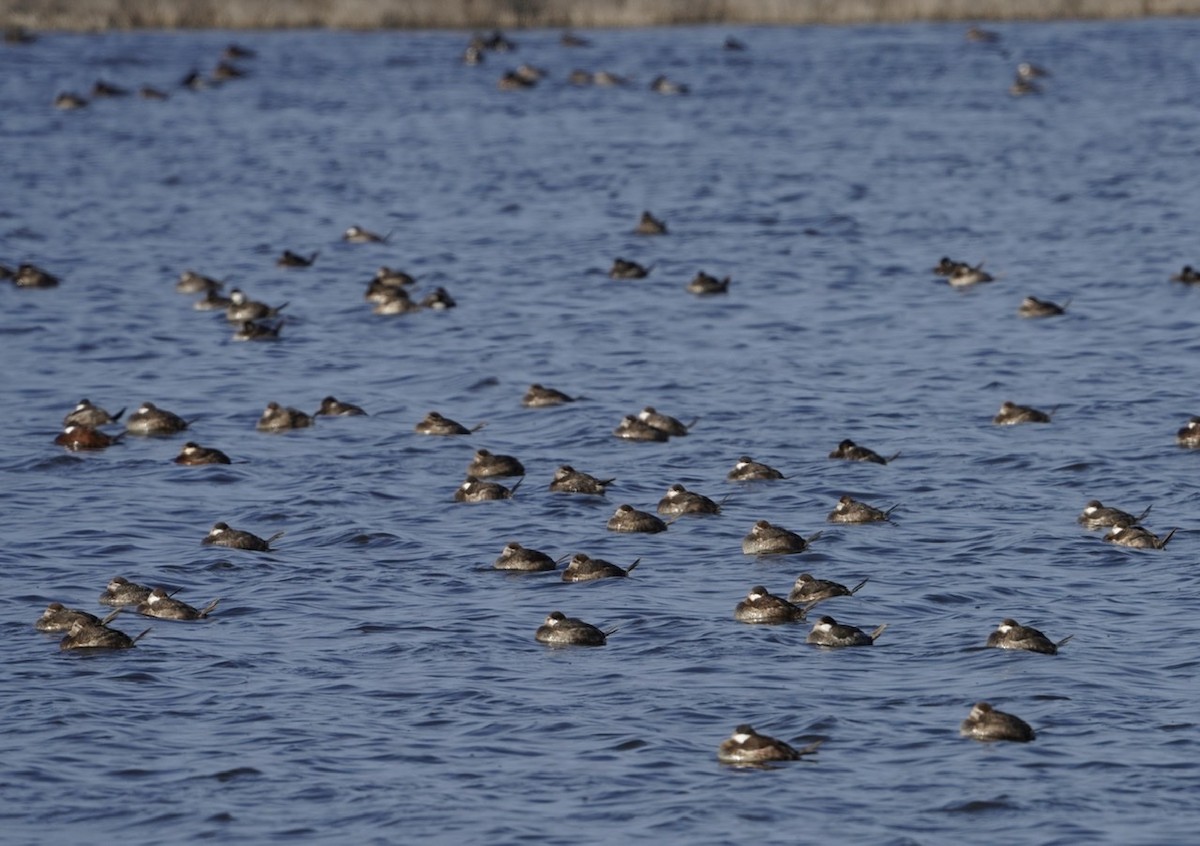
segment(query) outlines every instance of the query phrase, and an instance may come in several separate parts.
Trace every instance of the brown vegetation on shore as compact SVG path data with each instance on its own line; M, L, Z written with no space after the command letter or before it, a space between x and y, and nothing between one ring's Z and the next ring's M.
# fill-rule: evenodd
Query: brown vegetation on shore
M0 0L0 27L89 31L109 29L162 28L274 29L279 28L408 29L431 28L469 29L538 27L559 28L626 27L713 23L736 24L841 24L915 21L1091 19L1200 14L1200 0Z

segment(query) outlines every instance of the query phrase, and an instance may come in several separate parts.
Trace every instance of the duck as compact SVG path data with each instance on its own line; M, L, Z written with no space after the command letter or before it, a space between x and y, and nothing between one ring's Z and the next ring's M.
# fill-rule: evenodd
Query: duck
M686 290L690 293L701 296L727 293L731 280L729 275L721 279L701 271L686 285Z
M968 41L986 43L991 43L998 42L1000 38L999 34L973 25L967 29L965 36Z
M228 321L235 323L242 323L246 321L253 321L276 316L286 307L288 303L275 307L270 306L262 302L251 300L244 292L237 288L232 288L229 297L230 302L226 310L226 317Z
M833 581L815 578L810 573L802 573L796 580L788 596L790 602L804 604L810 606L818 602L838 596L851 596L858 592L870 579L866 577L851 588Z
M303 268L312 266L319 255L319 251L315 251L307 257L294 252L289 249L285 249L276 261L276 265L280 267L295 268Z
M766 735L758 734L749 724L743 724L736 727L732 735L718 746L717 757L721 763L742 766L759 766L774 762L796 760L816 752L823 741L819 740L801 749L797 749L785 742Z
M136 609L139 614L163 619L180 620L194 620L206 618L218 605L221 599L215 599L202 608L197 608L171 597L166 590L160 587L155 587L144 602L138 605Z
M271 544L284 535L286 531L279 531L265 539L249 532L231 528L226 522L216 522L208 533L201 541L201 545L208 545L221 547L263 552L272 551Z
M578 553L572 556L562 574L562 582L576 582L591 581L609 578L625 578L640 564L640 558L636 560L625 569L604 559L593 558L584 553Z
M104 625L92 625L83 620L74 620L67 634L60 642L60 650L87 649L122 649L133 648L150 630L149 628L132 638L124 633Z
M1200 448L1200 416L1192 416L1183 427L1178 430L1176 434L1176 441L1180 446L1188 448Z
M751 624L781 624L804 621L806 613L806 609L780 597L771 594L765 587L759 585L751 588L746 597L736 605L734 613L735 621Z
M507 70L497 82L497 90L508 91L525 90L534 87L537 83L537 79L528 77L515 70Z
M510 489L498 483L482 481L475 477L468 475L465 480L456 490L453 497L456 502L474 503L499 500L512 498L520 484L520 481Z
M224 283L216 279L188 269L182 272L175 283L175 291L184 294L207 293L220 291Z
M1132 548L1147 549L1164 549L1178 529L1173 528L1163 537L1159 537L1143 527L1136 525L1129 525L1117 522L1103 538L1105 542Z
M114 436L106 433L94 427L85 425L68 425L56 436L54 443L73 451L88 450L101 450L118 443L127 433L123 432Z
M973 707L968 716L960 725L960 734L964 737L982 741L1000 741L1028 742L1035 739L1035 732L1025 721L1014 715L996 710L987 702L978 702Z
M104 80L97 80L93 85L90 92L91 97L95 99L125 97L129 95L129 90L119 86L110 83Z
M634 231L637 235L664 235L668 233L667 225L664 221L656 217L649 210L644 210Z
M16 287L41 289L57 287L60 283L60 279L56 276L35 265L28 263L23 263L18 265L16 272L12 277L12 282Z
M524 407L535 408L551 407L574 402L578 399L570 396L563 392L556 389L544 386L539 383L532 383L526 391L522 398L521 403Z
M685 84L670 80L666 75L659 75L652 80L650 88L653 92L664 95L686 95L690 91L689 87Z
M320 406L316 412L314 412L314 416L364 416L367 414L363 408L355 404L341 401L332 396L326 396L321 402Z
M87 612L76 609L68 608L59 602L51 602L34 623L35 628L39 631L52 633L69 631L73 623L78 620L92 626L106 625L120 612L120 608L106 616L103 620Z
M407 291L402 288L394 287L387 287L374 293L368 292L368 299L372 299L375 303L372 313L380 315L392 315L413 313L421 310L421 305L413 301Z
M192 304L193 309L199 311L226 311L233 301L228 297L222 295L216 290L208 290L201 298Z
M381 235L357 225L352 225L343 233L342 240L351 243L385 243L389 236Z
M420 304L422 308L438 311L451 309L456 307L457 303L445 288L438 287L428 294L421 300Z
M493 569L526 572L541 572L555 570L558 562L543 552L523 546L519 543L514 541L506 544L500 555L493 563Z
M571 618L558 611L554 611L547 616L544 622L535 632L535 639L539 642L554 646L576 645L581 646L601 646L606 644L608 635L616 629L604 631L577 618Z
M637 419L671 436L679 437L686 436L691 428L697 422L694 418L690 423L686 424L675 418L659 412L652 406L646 406L637 414Z
M840 624L833 618L827 615L820 617L806 638L807 643L834 648L864 646L872 646L888 625L884 624L877 627L869 634L854 626Z
M743 455L737 461L726 477L729 481L755 481L780 480L788 478L778 470L768 465L756 461L749 456Z
M1021 625L1011 618L1006 618L1000 622L996 630L989 634L986 643L986 647L1029 651L1044 654L1055 655L1060 647L1067 643L1074 635L1070 635L1057 642L1052 641L1037 629Z
M600 479L585 472L577 470L570 465L563 464L557 468L549 487L552 492L604 496L608 485L614 482L616 478Z
M621 504L607 522L606 527L609 531L628 533L658 533L668 530L668 524L652 513L636 510L630 504Z
M169 95L165 91L149 85L144 85L139 88L138 94L142 99L156 101L163 101L169 99Z
M890 521L890 515L899 505L893 506L885 511L854 499L848 494L842 496L827 517L829 523L855 524Z
M798 553L804 551L814 541L820 537L820 532L807 539L792 531L773 524L766 520L758 520L742 541L742 552L747 555L777 555Z
M182 448L178 456L174 459L174 463L182 465L193 466L216 464L228 465L232 463L227 455L218 449L203 447L196 443L188 441Z
M1040 318L1063 315L1070 302L1069 299L1064 305L1059 305L1053 302L1039 299L1028 295L1020 304L1017 312L1020 317L1027 318Z
M471 434L481 428L482 423L471 430L457 422L445 417L437 411L431 411L420 421L414 426L414 431L419 434L435 436L454 436Z
M272 400L267 405L256 423L256 430L264 432L278 432L300 428L312 427L313 423L313 417L293 407L284 407Z
M525 469L521 462L513 456L493 454L486 449L478 449L467 469L467 474L477 478L525 476Z
M1128 526L1138 525L1149 513L1153 506L1149 506L1140 514L1136 516L1116 508L1105 507L1099 500L1090 500L1076 521L1089 529L1108 528L1120 524Z
M136 435L157 436L174 434L186 430L189 426L188 422L178 415L165 409L161 409L151 402L145 402L126 419L126 431Z
M283 322L268 324L257 321L248 320L240 323L231 339L238 341L278 341Z
M82 109L88 107L88 100L82 96L72 92L60 92L54 99L53 104L55 108L66 111Z
M666 442L671 437L668 433L649 424L632 415L625 415L613 431L613 435L624 440L651 442Z
M706 496L688 490L681 484L676 483L670 486L667 492L658 503L656 511L660 514L677 516L688 514L719 514L721 509L719 504Z
M983 270L983 262L974 266L964 263L960 263L948 274L947 279L951 286L962 288L993 281L995 277Z
M1200 271L1195 270L1191 265L1184 265L1180 271L1170 277L1170 281L1188 284L1193 284L1200 283Z
M858 445L850 439L844 439L838 445L836 449L829 454L829 459L837 459L873 463L885 465L894 460L900 455L899 451L886 459L872 450Z
M1049 423L1056 408L1047 413L1028 406L1018 405L1009 401L1004 401L992 421L996 425L1015 425L1029 423Z
M635 261L630 261L619 257L614 260L613 264L608 273L609 277L615 280L622 280L641 279L647 277L651 271L653 267L646 267Z
M99 603L108 606L124 606L137 605L145 601L151 591L150 587L131 582L125 578L119 576L111 579L99 597Z

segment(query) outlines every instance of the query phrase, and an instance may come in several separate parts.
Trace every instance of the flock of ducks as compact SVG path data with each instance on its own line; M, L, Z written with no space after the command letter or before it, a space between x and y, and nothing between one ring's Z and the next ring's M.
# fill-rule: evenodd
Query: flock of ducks
M131 636L109 625L122 613L179 621L203 620L216 610L219 598L198 609L175 598L165 587L138 585L118 576L108 583L98 602L116 609L103 618L53 601L34 624L38 631L63 634L62 650L130 649L151 630ZM127 437L172 437L188 432L194 422L146 401L125 419L123 431L110 434L103 427L119 426L125 409L112 414L84 398L68 413L54 442L70 450L106 450ZM815 605L856 595L869 581L867 577L850 587L801 573L785 598L757 584L733 607L734 620L750 625L783 625L805 622ZM179 276L176 291L201 295L196 310L222 310L239 340L278 340L284 307L254 301L237 288L222 296L223 282L189 270ZM683 517L720 515L722 503L673 483L651 513L622 502L605 524L611 532L660 533ZM513 498L527 472L518 458L477 449L452 500L468 504ZM719 761L743 767L797 760L817 752L821 739L800 749L741 724L718 748ZM442 287L418 301L409 294L415 278L385 266L368 283L365 297L380 315L454 307L456 303ZM1142 549L1164 549L1176 530L1159 537L1140 525L1151 509L1136 515L1091 500L1078 520L1088 530L1107 529L1106 542ZM977 740L1029 742L1036 732L1021 719L979 701L960 725L961 735ZM256 422L257 431L275 433L313 426L318 416L365 416L364 408L327 396L312 414L271 401ZM534 640L555 647L601 647L614 632L554 610L536 629ZM696 420L687 423L648 406L622 418L611 434L618 439L661 442L688 435ZM743 554L756 556L801 554L822 536L820 532L807 536L759 519L742 540ZM888 628L885 622L867 631L822 614L812 625L805 642L827 649L872 647ZM1055 640L1008 617L986 639L986 647L1055 655L1072 637ZM566 583L630 577L641 559L624 566L576 552L560 573ZM511 541L494 561L493 569L528 573L557 571L563 560ZM615 479L598 477L565 464L556 468L548 489L566 495L604 497ZM205 545L267 553L283 531L265 539L218 521L200 543ZM827 522L844 525L889 522L897 505L883 509L843 495L828 515ZM995 280L982 266L943 257L932 270L954 287L963 288ZM787 478L782 472L743 454L726 476L735 482L770 483ZM194 89L244 75L229 62L253 57L253 52L230 44L210 81L190 73L182 84ZM30 263L11 269L0 265L0 276L23 288L53 288L61 283L56 276ZM485 424L468 427L433 410L413 427L417 434L445 437L471 435ZM1050 424L1054 413L1005 401L992 421L997 425ZM232 463L227 453L189 440L182 445L174 463L190 466ZM499 32L473 39L462 57L467 64L480 65L487 54L512 51L516 46ZM583 399L535 382L520 400L526 408L548 408ZM899 453L886 457L846 438L828 456L832 459L888 465ZM546 74L524 64L499 80L501 89L532 87ZM1018 312L1023 318L1063 315L1067 307L1027 296ZM687 289L697 295L727 294L730 281L700 272ZM617 257L608 275L618 280L644 279L654 268ZM1046 76L1045 70L1024 62L1018 68L1013 94L1036 93L1035 78ZM628 81L613 74L575 71L569 79L574 84L619 85ZM646 210L634 229L639 235L668 235L667 224ZM1178 430L1177 443L1185 448L1200 448L1200 415ZM311 267L319 256L284 250L275 263L282 268ZM388 237L353 225L342 236L349 243L386 243ZM65 92L55 100L59 109L86 107L85 97ZM91 97L127 96L128 92L100 81L92 88ZM688 88L660 77L650 86L661 93L685 94ZM1187 284L1200 284L1200 273L1187 266L1171 279ZM970 40L996 41L993 35L974 28L967 33ZM583 47L588 42L568 33L563 36L564 46ZM144 87L141 96L156 99L166 94ZM726 49L745 49L743 44L729 40ZM495 478L518 478L510 488Z

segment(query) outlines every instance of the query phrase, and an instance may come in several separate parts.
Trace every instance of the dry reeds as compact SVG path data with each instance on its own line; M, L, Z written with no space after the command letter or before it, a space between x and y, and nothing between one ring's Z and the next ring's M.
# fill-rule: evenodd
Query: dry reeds
M913 21L1087 19L1200 14L1200 0L0 0L0 26L84 31L145 28L275 29L279 28L400 29L444 28L455 29L632 27L712 23L737 24L840 24Z

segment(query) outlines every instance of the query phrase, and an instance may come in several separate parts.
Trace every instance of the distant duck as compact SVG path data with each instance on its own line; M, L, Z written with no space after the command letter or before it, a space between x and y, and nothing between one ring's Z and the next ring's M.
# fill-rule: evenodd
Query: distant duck
M843 495L829 514L827 520L833 523L854 524L889 521L891 513L899 506L893 506L886 511L856 500L848 495Z
M616 74L606 71L598 71L593 74L592 79L593 83L597 86L604 87L611 87L628 85L629 81L627 77Z
M266 432L278 432L300 428L306 428L313 426L313 418L308 414L292 407L283 407L279 403L272 401L267 404L256 424L256 430Z
M607 522L606 528L610 531L629 533L657 533L667 531L668 524L652 513L637 510L628 504L621 504Z
M1190 448L1200 448L1200 416L1192 416L1183 427L1178 430L1176 436L1176 441L1180 446Z
M421 305L413 301L405 289L397 287L385 287L374 292L368 291L368 299L373 299L376 304L372 312L381 315L394 315L411 313L421 310Z
M314 414L314 416L364 416L367 414L363 408L355 404L341 401L332 396L327 396L321 402L320 408Z
M695 419L686 424L676 418L659 412L652 406L646 406L637 414L637 419L644 423L669 435L679 437L688 435L689 429L697 423Z
M241 78L247 76L247 72L230 62L225 60L219 61L214 69L212 76L213 81L218 83Z
M548 72L543 68L524 63L519 66L513 72L516 76L532 85L540 81L548 75Z
M31 44L37 41L37 35L21 26L9 26L4 29L4 33L3 37L4 43L12 45L26 45Z
M226 317L228 321L236 323L259 320L277 315L288 303L275 307L250 299L244 292L237 288L233 288L230 292L230 303L226 310Z
M498 483L482 481L473 476L467 476L465 480L456 490L453 497L455 502L474 503L502 500L512 498L520 484L520 481L510 489Z
M836 459L881 464L885 465L894 460L900 455L899 451L886 459L872 450L858 445L849 439L844 439L838 445L836 449L829 454L829 459Z
M1141 526L1116 523L1102 539L1106 542L1131 548L1148 549L1164 549L1177 530L1173 528L1165 536L1161 538Z
M196 70L191 70L180 80L180 86L194 91L198 91L207 88L208 84L202 75Z
M720 279L701 271L686 285L686 290L690 293L701 296L727 293L731 280L729 276Z
M82 96L71 92L61 92L54 99L53 104L57 109L64 110L76 110L88 107L88 100Z
M994 425L1014 425L1030 423L1050 423L1055 409L1047 413L1031 407L1018 405L1009 401L1004 401L992 421Z
M509 70L498 80L497 85L498 90L505 91L513 91L530 89L536 85L537 80L528 78L513 70Z
M456 307L457 303L443 287L437 287L434 291L428 294L422 299L420 304L423 308L435 310L445 310Z
M535 408L556 406L576 401L576 399L556 389L543 386L539 383L532 383L522 397L521 404L526 407Z
M145 402L126 419L126 430L132 434L154 436L168 435L183 431L188 428L188 422L178 415L165 409L160 409L152 402Z
M830 616L822 616L813 627L806 639L808 643L822 646L838 648L844 647L867 646L872 645L886 628L887 623L876 627L873 632L869 634L854 626L840 624Z
M1191 265L1184 265L1180 271L1170 277L1171 281L1192 284L1200 283L1200 271L1195 270Z
M210 290L205 292L204 296L193 303L192 308L198 311L226 311L233 301L228 297L222 295L216 290Z
M684 95L688 94L690 89L687 85L670 80L666 75L660 75L655 77L650 84L650 89L654 92L663 95Z
M414 426L414 431L419 434L438 436L451 436L468 435L482 428L482 423L470 429L455 421L445 417L437 411L431 411L420 421Z
M106 588L99 597L99 603L103 605L120 607L137 605L145 601L151 591L150 587L131 582L125 578L118 576L110 580Z
M63 426L79 425L95 427L118 422L125 411L125 407L113 414L96 405L86 398L82 398L75 406L63 419Z
M783 741L757 733L749 724L743 724L736 727L732 735L719 745L717 755L719 761L726 764L745 766L759 766L775 762L795 760L816 752L823 741L819 740L801 749L797 749Z
M965 737L982 741L1000 741L1028 742L1035 739L1035 732L1026 722L1014 715L995 710L988 702L979 702L974 705L971 711L960 727L960 734Z
M865 585L869 579L865 577L853 587L849 588L837 582L821 579L817 579L807 573L803 573L796 580L788 598L790 602L809 605L838 596L852 596Z
M315 251L307 257L296 253L286 248L276 261L276 265L280 267L300 268L309 267L313 264L319 255L319 251Z
M688 514L720 514L720 505L706 496L688 490L681 484L673 484L659 502L656 509L659 514L676 516Z
M1016 97L1041 94L1043 89L1038 84L1030 79L1025 78L1018 76L1009 87L1009 95Z
M965 36L968 41L984 43L991 43L998 42L1000 38L999 34L973 25L967 29Z
M104 449L119 442L126 433L123 432L115 436L110 435L91 426L74 424L66 426L63 431L56 436L54 443L74 451L85 450L97 450Z
M493 563L493 569L526 572L542 572L554 570L557 565L554 559L540 551L524 547L515 541L506 544L500 555Z
M174 463L182 465L195 466L217 464L231 465L231 461L227 455L218 449L203 447L194 442L186 442L178 456L174 459Z
M134 637L104 625L95 625L80 619L73 622L66 635L60 642L60 650L87 649L124 649L133 648L138 640L144 637L151 629L147 629Z
M615 478L600 479L585 472L577 470L570 465L563 464L557 468L548 488L553 492L589 495L604 496L608 485L615 481Z
M648 276L652 268L648 268L634 261L629 261L619 257L616 258L608 274L611 279L621 280L640 279Z
M52 633L68 631L74 622L81 621L88 625L97 626L105 625L117 615L120 611L114 611L103 620L87 612L69 608L58 602L51 602L34 623L35 628L39 631Z
M1040 631L1034 628L1020 625L1014 620L1005 618L987 638L986 647L1019 650L1052 655L1057 654L1058 649L1073 637L1069 636L1057 642L1052 641Z
M548 615L544 622L535 633L535 639L539 642L554 646L576 645L583 646L601 646L606 644L607 637L613 630L606 632L579 619L566 617L562 612L555 611Z
M480 47L470 43L464 50L462 57L462 64L469 66L475 66L483 63L485 59L485 51Z
M738 39L732 36L727 36L723 44L723 49L731 51L743 51L747 49L745 44Z
M814 541L820 537L819 532L806 539L797 533L773 524L766 520L759 520L752 527L750 531L742 540L742 552L747 555L771 555L794 554L804 551Z
M634 230L635 234L646 235L664 235L668 233L667 225L661 220L657 218L649 211L643 211L638 223Z
M951 271L947 276L949 284L954 287L967 287L978 284L994 281L994 277L982 269L982 261L979 265L973 266L966 264L960 264Z
M217 292L223 287L223 282L188 269L182 272L175 285L176 292L186 294Z
M562 582L577 582L592 581L609 578L625 578L638 566L640 559L636 560L625 569L608 561L591 557L583 553L576 553L570 560L562 575Z
M161 101L169 99L169 95L160 89L148 85L144 85L139 88L139 95L142 99L156 101Z
M137 606L136 610L140 615L172 620L196 620L206 618L216 607L221 599L215 599L202 608L196 608L186 603L171 597L162 587L153 589L145 601Z
M283 322L278 322L274 324L268 324L264 322L247 320L240 323L233 334L232 339L238 341L278 341Z
M201 545L206 545L262 552L272 551L270 544L284 535L284 531L277 532L267 538L262 538L250 532L234 529L224 522L217 522L201 541Z
M751 624L782 624L803 621L807 610L780 597L773 595L764 587L760 585L751 588L746 597L736 605L734 613L735 621Z
M560 38L560 44L565 47L586 47L591 46L591 41L576 35L569 31L564 31Z
M781 480L786 478L780 471L768 465L758 462L747 456L743 455L738 460L733 468L727 475L727 479L733 481L748 481Z
M1043 67L1027 62L1020 62L1016 69L1016 78L1020 79L1031 80L1037 78L1042 78L1051 76L1050 72Z
M357 225L351 225L343 234L342 239L347 242L352 243L383 243L387 241L387 236L383 236Z
M478 449L475 454L466 471L468 475L478 478L525 476L525 469L521 462L512 456L494 454L486 449Z
M933 269L933 274L949 277L960 268L969 268L969 265L963 262L953 260L944 255Z
M616 437L627 440L666 442L671 437L668 433L645 422L632 415L626 415L612 432Z
M1017 312L1019 316L1027 318L1038 318L1063 315L1070 301L1060 305L1050 301L1041 300L1032 296L1027 296L1021 303Z
M1140 515L1135 516L1119 509L1106 507L1098 500L1090 500L1076 521L1090 529L1108 528L1120 524L1128 526L1138 525L1149 513L1152 506L1148 506Z
M93 85L90 93L92 98L115 98L128 96L130 92L126 89L109 83L103 80L98 80Z
M255 58L258 52L235 43L231 43L226 46L221 55L221 59L232 61Z
M60 282L59 278L35 265L27 263L21 263L12 277L12 283L18 288L36 288L40 289L57 287Z
M415 285L417 280L411 275L401 270L392 268L386 265L377 268L372 280L388 287L402 287Z

